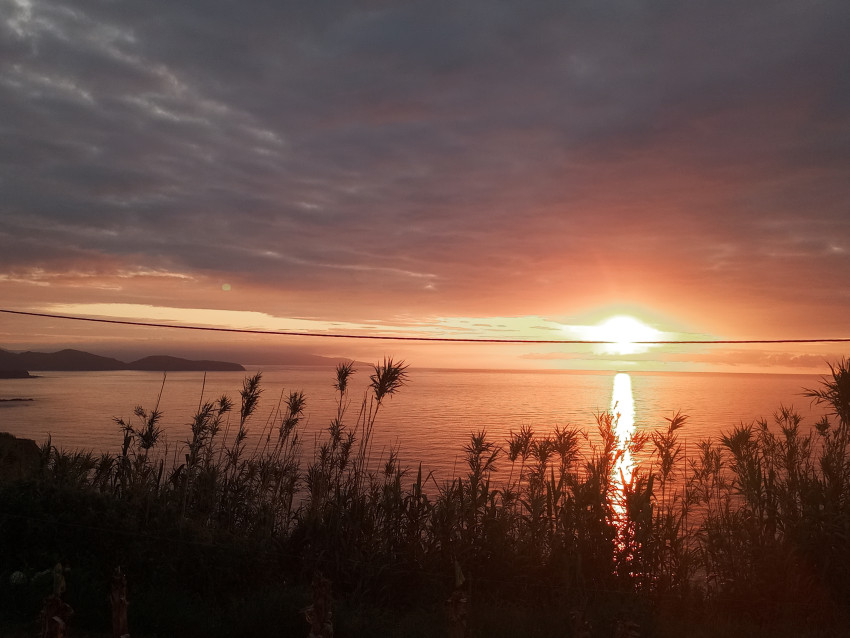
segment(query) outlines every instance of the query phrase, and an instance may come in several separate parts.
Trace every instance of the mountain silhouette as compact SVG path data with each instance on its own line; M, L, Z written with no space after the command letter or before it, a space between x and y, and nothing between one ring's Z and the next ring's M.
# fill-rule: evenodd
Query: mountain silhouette
M128 363L112 358L72 349L66 349L52 353L32 352L14 353L0 349L0 371L104 371L123 370L160 371L245 371L244 367L237 363L203 360L191 360L168 356L150 356Z

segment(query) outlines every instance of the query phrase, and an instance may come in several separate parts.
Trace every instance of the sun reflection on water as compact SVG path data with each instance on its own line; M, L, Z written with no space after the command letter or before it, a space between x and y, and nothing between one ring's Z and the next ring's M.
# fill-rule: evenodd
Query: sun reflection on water
M619 451L613 470L613 486L617 496L623 497L625 490L625 486L631 483L635 463L628 443L632 438L635 432L635 409L630 375L624 373L618 373L614 378L611 405L611 412L616 418L615 434L617 439L617 447ZM613 501L614 509L618 516L625 516L625 508L620 498L615 497Z
M622 473L626 483L630 481L634 465L627 443L633 435L635 430L635 409L630 376L625 373L618 373L614 378L611 407L611 412L618 416L616 423L616 434L619 448L624 451L618 463L617 474Z

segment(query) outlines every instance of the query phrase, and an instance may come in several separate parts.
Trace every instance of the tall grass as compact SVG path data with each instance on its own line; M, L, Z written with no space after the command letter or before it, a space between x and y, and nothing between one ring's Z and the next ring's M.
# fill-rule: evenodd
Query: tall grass
M365 605L420 605L444 599L460 582L474 604L526 604L546 614L565 607L575 618L614 630L614 619L661 631L667 617L725 619L764 628L838 627L847 618L850 583L850 362L842 358L807 396L826 407L829 414L808 428L793 408L779 407L772 419L741 424L686 449L680 438L688 417L677 412L656 430L639 434L622 444L616 436L617 414L599 413L594 438L568 425L541 435L525 425L503 442L492 441L484 431L473 433L463 448L465 468L454 477L438 478L399 466L396 449L378 462L371 450L381 406L404 387L409 377L405 364L386 359L373 367L368 388L352 411L349 390L354 365L342 364L335 371L336 410L312 454L303 448L304 394L281 395L264 425L255 422L264 395L260 373L246 379L236 402L226 396L199 404L180 450L157 452L161 412L137 407L132 424L117 420L123 446L115 456L65 452L45 443L36 492L52 485L105 498L133 514L129 531L245 549L241 561L266 560L276 578L308 583L320 571L342 596ZM215 579L228 577L222 566L200 552L193 556ZM6 490L0 490L4 511L25 509ZM623 471L621 462L626 454L643 459L632 472ZM260 427L253 450L247 446L249 429ZM168 557L187 547L163 550ZM8 520L0 531L9 536Z

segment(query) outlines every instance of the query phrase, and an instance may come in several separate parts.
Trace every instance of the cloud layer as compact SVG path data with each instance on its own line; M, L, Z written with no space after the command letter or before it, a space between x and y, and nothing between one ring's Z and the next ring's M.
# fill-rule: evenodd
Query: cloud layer
M635 302L681 318L698 330L738 337L810 336L844 329L850 300L850 5L842 1L645 3L633 2L451 3L131 2L0 0L0 287L22 307L30 303L126 303L238 309L330 321L399 320L406 317L543 316L569 318L597 305Z

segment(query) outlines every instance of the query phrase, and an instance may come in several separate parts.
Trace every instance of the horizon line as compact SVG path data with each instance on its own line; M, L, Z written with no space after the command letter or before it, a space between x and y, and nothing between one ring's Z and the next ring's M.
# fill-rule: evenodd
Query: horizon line
M708 345L833 343L850 342L850 337L787 339L726 339L618 341L608 340L566 340L454 337L379 335L370 335L343 333L323 333L292 331L279 331L259 329L218 327L138 321L43 313L5 309L0 309L0 313L46 318L132 326L246 334L346 339L432 342L445 343L520 344L607 345L627 344L634 345Z

